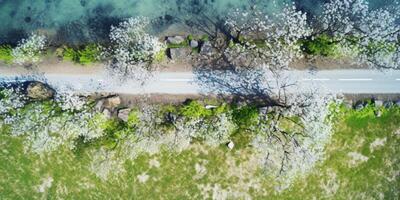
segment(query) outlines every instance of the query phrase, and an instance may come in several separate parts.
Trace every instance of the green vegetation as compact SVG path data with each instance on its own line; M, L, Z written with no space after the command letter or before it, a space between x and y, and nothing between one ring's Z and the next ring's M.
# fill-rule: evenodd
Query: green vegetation
M63 49L61 55L63 59L69 61L84 65L86 65L94 63L99 61L100 55L100 51L99 46L94 44L90 44L81 49L76 49L69 47L63 47Z
M379 108L382 112L382 116L378 118L373 114L376 109L372 104L360 111L350 110L343 107L337 118L335 133L331 143L327 147L326 159L318 164L310 174L304 177L299 177L291 187L281 192L275 192L276 184L255 167L258 165L254 159L251 146L235 147L235 151L229 151L225 146L217 147L208 147L201 144L192 144L192 148L173 155L167 151L153 155L143 155L132 161L126 161L122 167L123 173L113 176L106 180L100 179L91 172L95 152L99 151L99 146L93 145L86 146L84 151L72 151L67 148L62 148L54 152L41 156L24 151L23 138L9 136L5 134L0 134L0 192L1 199L37 199L41 198L50 199L58 198L89 199L99 198L106 199L114 198L121 199L201 199L218 195L227 195L235 199L242 199L248 196L259 199L362 199L366 197L374 199L398 199L400 182L398 175L400 168L399 162L400 146L400 107L394 107L390 109ZM193 116L208 115L206 111L195 112L193 108L200 108L197 102L190 102L181 112ZM104 126L111 133L121 129L119 122L110 121ZM251 107L245 107L234 111L251 117L253 112ZM130 116L130 123L138 123L137 111L133 111ZM111 156L104 159L117 159ZM175 110L170 107L165 110Z
M12 62L13 58L12 54L12 50L11 46L7 45L4 45L0 46L0 61L4 61L5 63L10 64Z
M317 36L312 40L306 40L300 41L302 48L303 49L305 53L312 55L317 55L330 57L334 57L338 56L338 51L337 53L338 48L337 43L334 38L324 34Z

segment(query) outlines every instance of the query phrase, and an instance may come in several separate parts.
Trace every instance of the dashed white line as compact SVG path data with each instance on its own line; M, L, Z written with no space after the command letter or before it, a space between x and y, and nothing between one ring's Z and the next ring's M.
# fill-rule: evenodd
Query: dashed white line
M303 79L303 81L328 81L331 79L325 78L317 78L313 79Z
M161 79L161 81L170 82L190 82L194 80L192 79Z
M360 78L356 79L337 79L340 81L371 81L374 79L366 78Z

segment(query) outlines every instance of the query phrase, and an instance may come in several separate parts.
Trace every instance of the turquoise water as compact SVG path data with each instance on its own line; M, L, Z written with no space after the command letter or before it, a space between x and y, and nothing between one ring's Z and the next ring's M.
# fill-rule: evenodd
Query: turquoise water
M77 43L103 40L107 37L109 28L112 24L116 24L123 19L132 16L146 16L156 21L155 31L160 32L166 29L172 24L184 22L187 19L196 15L206 14L212 18L222 14L230 10L237 8L241 9L247 6L251 3L255 3L260 8L268 12L279 12L280 6L292 0L180 0L0 0L0 43L14 43L29 33L36 30L45 31L49 34L54 35L54 43L60 42ZM324 0L295 0L296 4L301 8L309 12L315 12ZM371 5L377 6L389 4L394 0L372 0Z

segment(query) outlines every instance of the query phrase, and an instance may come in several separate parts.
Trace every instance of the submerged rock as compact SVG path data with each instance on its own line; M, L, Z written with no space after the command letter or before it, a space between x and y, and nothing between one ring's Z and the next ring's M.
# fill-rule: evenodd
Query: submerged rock
M37 100L44 100L51 99L54 97L55 91L50 87L46 84L39 82L36 81L34 82L29 83L26 89L26 94L29 98Z

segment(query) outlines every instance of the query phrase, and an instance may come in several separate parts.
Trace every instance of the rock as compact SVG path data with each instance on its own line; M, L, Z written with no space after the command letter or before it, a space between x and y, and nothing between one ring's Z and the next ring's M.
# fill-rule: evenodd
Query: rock
M181 36L169 36L171 37L167 37L167 43L170 44L180 44L184 42L185 40L185 38Z
M175 60L187 60L190 56L191 50L188 48L170 48L168 52L168 55L170 59Z
M233 149L234 147L234 143L231 141L227 143L227 147L230 149Z
M383 102L385 103L383 104L385 108L390 108L395 104L391 101L385 101L387 102Z
M117 115L119 119L120 119L126 122L128 121L129 116L131 109L122 109L120 110L119 110Z
M381 100L375 100L374 105L375 103L375 107L382 107L383 105L383 101Z
M98 112L102 112L104 107L103 108L104 102L104 100L101 100L97 101L97 102L95 106L95 110Z
M382 112L379 110L378 110L374 112L376 117L381 117L382 116Z
M190 47L195 48L197 48L199 45L198 41L194 40L191 40L190 43Z
M400 101L399 99L396 103L396 105L400 107Z
M54 97L55 91L47 85L43 83L34 81L28 84L26 91L26 95L30 98L38 100L43 100L50 99Z
M200 54L207 55L212 55L213 51L213 49L211 43L209 41L205 41L207 42L204 42L202 46L201 45Z
M106 108L111 109L118 107L121 103L121 100L119 96L111 96L113 97L109 97L104 100L104 104L102 105Z
M362 103L358 103L357 105L356 103L355 109L358 110L362 110L364 108L364 104Z
M103 114L107 119L111 119L112 117L112 113L109 109L105 108L102 113L103 113Z
M217 106L211 105L206 105L205 107L206 109L210 109L217 108Z

